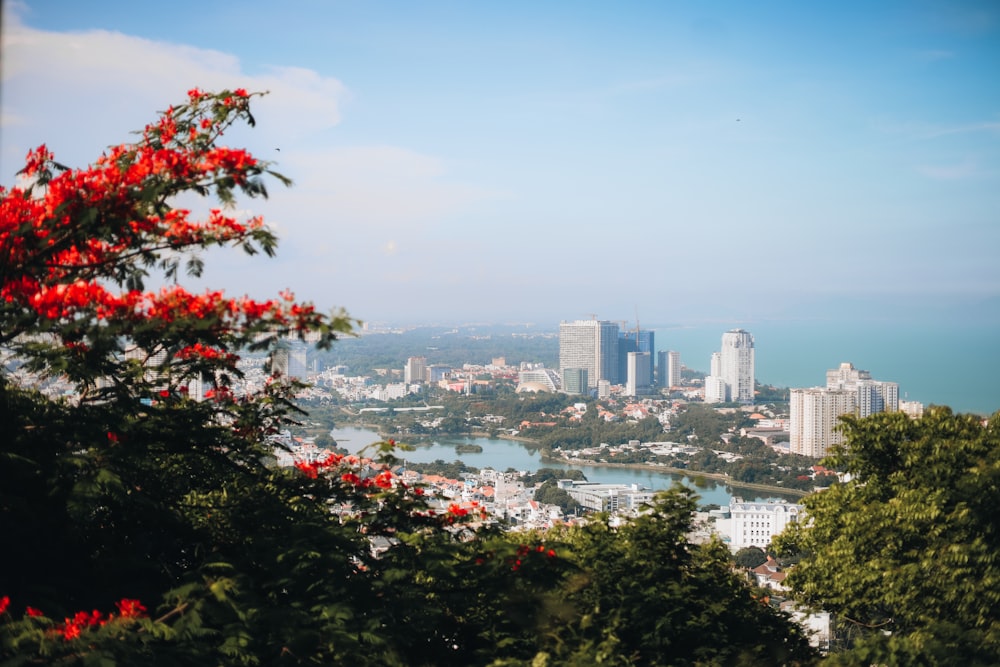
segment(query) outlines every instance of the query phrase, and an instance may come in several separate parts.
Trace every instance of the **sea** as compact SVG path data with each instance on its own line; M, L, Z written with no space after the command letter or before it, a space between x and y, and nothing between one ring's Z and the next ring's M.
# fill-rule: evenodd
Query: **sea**
M740 327L753 334L755 341L755 372L758 382L779 387L801 388L825 385L826 371L848 361L856 368L869 371L875 380L897 382L901 399L951 407L955 412L990 415L1000 409L1000 318L985 313L972 317L949 317L945 311L938 319L904 323L867 319L859 321L834 321L827 319L784 321L779 320L718 322L694 325L668 324L654 326L656 349L680 351L682 365L707 373L711 354L720 349L722 332Z

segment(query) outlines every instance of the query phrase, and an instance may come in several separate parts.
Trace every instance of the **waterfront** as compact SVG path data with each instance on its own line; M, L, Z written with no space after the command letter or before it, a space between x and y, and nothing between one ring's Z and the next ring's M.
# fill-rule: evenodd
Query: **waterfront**
M539 452L529 449L520 441L479 437L443 436L428 441L414 442L414 451L399 451L398 457L416 463L428 463L440 460L450 463L459 460L472 467L502 470L512 469L532 472L540 468L575 469L582 471L589 481L613 484L636 484L655 490L666 489L679 482L695 490L700 495L700 504L728 505L733 495L755 500L771 497L784 497L794 502L799 496L778 494L763 494L759 491L729 486L719 481L695 474L688 476L675 473L662 472L640 466L578 465L555 461L542 461ZM336 428L330 433L340 446L355 454L368 445L381 439L375 431L354 427ZM474 445L482 448L481 452L455 453L458 445Z

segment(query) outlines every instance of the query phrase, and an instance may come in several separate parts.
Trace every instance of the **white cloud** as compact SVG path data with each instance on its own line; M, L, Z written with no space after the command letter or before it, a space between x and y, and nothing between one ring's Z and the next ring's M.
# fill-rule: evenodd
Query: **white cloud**
M205 276L208 285L240 292L267 294L286 285L306 294L315 289L317 302L330 299L319 282L326 277L347 281L365 267L377 267L408 252L412 261L425 256L433 242L425 236L436 220L498 195L484 188L455 182L451 165L442 159L394 146L332 146L331 138L343 143L342 135L328 133L342 121L342 108L350 93L340 81L310 69L274 66L249 75L235 55L100 30L66 33L39 30L23 25L12 11L4 24L2 129L4 140L0 157L0 182L8 183L21 165L26 150L46 142L59 161L77 167L92 162L107 146L134 139L130 133L155 119L157 110L185 100L190 87L212 90L238 87L271 93L253 104L256 129L232 128L225 139L232 145L245 146L295 181L291 189L270 182L271 199L245 203L239 215L262 214L279 236L278 260L269 261L212 251Z
M253 139L270 143L277 137L326 129L341 121L340 107L348 92L340 81L309 70L274 67L259 75L243 72L239 59L232 54L146 39L102 30L63 33L35 30L20 23L16 12L11 12L3 33L3 69L4 107L0 122L4 135L4 152L0 157L3 178L16 171L26 150L45 142L56 152L56 158L73 165L92 161L106 146L131 139L128 133L141 128L155 118L156 111L186 99L186 90L197 87L207 90L242 87L252 91L272 91L254 107L260 122Z

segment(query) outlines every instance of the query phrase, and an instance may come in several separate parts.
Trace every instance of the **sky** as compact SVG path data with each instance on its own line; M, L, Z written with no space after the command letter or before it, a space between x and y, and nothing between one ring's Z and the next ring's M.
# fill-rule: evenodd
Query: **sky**
M845 319L909 322L942 320L1000 329L1000 5L992 1L698 2L348 2L319 0L140 3L129 0L3 0L0 105L0 184L12 186L27 150L45 142L61 163L85 167L108 146L124 142L192 88L270 91L254 108L258 127L228 133L229 144L247 148L293 180L291 189L272 182L269 200L240 202L242 212L264 215L281 239L276 259L244 258L235 251L209 254L204 286L264 298L286 288L323 309L338 307L367 322L477 321L553 323L591 317L676 325Z

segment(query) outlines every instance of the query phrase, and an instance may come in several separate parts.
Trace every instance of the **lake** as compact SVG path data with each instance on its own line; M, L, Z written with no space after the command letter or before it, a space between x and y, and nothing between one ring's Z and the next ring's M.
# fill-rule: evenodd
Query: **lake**
M557 462L542 461L538 452L527 448L519 441L479 437L443 436L426 441L406 442L415 446L414 451L402 451L397 454L403 459L415 463L430 463L440 459L449 463L458 460L472 467L500 470L512 469L531 472L541 468L580 469L589 481L612 484L636 484L654 490L666 489L679 482L698 492L701 504L713 503L723 506L729 505L731 495L739 495L749 500L763 500L758 491L735 489L711 479L648 470L606 466L578 466ZM346 427L334 429L330 434L340 446L355 454L381 437L375 432L364 428ZM481 452L457 454L455 448L459 445L475 445L483 448ZM797 501L797 496L787 496L790 501Z

